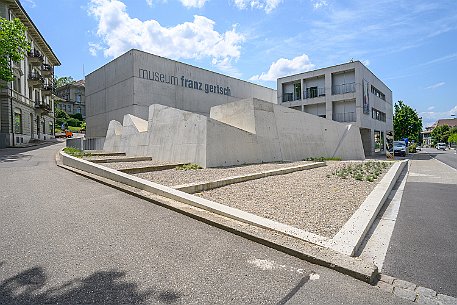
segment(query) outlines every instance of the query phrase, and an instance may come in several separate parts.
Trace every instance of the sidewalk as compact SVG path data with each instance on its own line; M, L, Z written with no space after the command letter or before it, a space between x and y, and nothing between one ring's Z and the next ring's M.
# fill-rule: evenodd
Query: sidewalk
M385 274L412 282L424 287L428 287L444 294L457 297L457 267L455 263L457 259L457 170L452 168L433 158L427 154L423 153L414 155L405 187L399 213L382 271Z

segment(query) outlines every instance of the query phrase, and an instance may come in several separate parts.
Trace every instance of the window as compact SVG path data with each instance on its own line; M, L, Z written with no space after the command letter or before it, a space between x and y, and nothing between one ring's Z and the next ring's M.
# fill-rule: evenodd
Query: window
M379 152L384 150L384 132L378 131L375 130L374 133L375 148L375 152Z
M371 93L375 95L385 101L385 96L382 92L372 85L371 86Z
M49 135L52 135L53 133L53 123L51 122L49 122Z
M372 118L377 120L379 121L386 122L386 115L385 113L374 108L372 108Z
M81 104L81 95L80 94L76 94L75 97L75 102L79 104L80 102Z
M22 132L22 113L20 109L16 108L15 110L14 108L14 133L21 134Z

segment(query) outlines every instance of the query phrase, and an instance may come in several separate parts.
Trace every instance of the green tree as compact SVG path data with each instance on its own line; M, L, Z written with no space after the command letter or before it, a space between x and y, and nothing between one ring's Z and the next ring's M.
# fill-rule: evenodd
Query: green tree
M402 101L398 101L394 106L394 115L393 119L394 131L394 136L395 140L400 140L404 138L418 142L420 133L422 129L422 118L418 116L417 111L407 105Z
M11 62L20 62L31 48L30 44L27 40L25 32L26 32L26 28L17 17L11 21L0 17L0 80L6 81L8 82L13 80L14 76L12 71Z
M74 118L80 121L83 121L84 120L81 113L74 113L76 114L71 114L70 117Z
M457 143L457 131L456 133L452 133L448 138L449 143Z
M438 143L446 143L451 142L449 139L450 136L457 133L457 127L451 127L447 125L442 125L434 128L431 134L433 145L435 145Z
M67 76L63 77L56 77L55 76L54 81L56 88L75 82L75 80L70 76Z

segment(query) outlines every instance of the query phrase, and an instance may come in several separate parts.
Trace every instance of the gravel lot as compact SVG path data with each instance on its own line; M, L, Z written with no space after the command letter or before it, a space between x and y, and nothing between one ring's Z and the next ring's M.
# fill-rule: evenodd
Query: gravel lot
M178 170L174 169L155 172L151 172L136 174L138 177L164 185L170 186L174 186L192 183L214 181L223 178L252 173L257 173L263 171L283 168L287 167L312 163L308 161L302 161L298 162L288 162L268 163L233 167L217 168L210 168L195 170Z
M374 182L360 181L351 178L343 179L332 174L338 169L350 163L354 164L359 162L349 161L345 162L327 161L327 166L288 174L269 177L231 185L197 194L196 195L233 207L327 237L333 237L358 208L391 166L389 166ZM222 168L211 168L185 171L175 169L135 174L135 176L161 184L169 186L174 186L192 183L212 181L223 178L310 163L308 160L298 162L290 162L270 163ZM142 161L138 162L124 162L108 163L102 165L115 169L122 169L136 167L162 165L170 163L154 161Z
M196 195L246 211L327 237L333 237L357 209L387 171L389 167L374 182L360 181L351 178L343 179L331 174L336 170L348 162L327 162L328 166L324 167L254 180L211 190Z

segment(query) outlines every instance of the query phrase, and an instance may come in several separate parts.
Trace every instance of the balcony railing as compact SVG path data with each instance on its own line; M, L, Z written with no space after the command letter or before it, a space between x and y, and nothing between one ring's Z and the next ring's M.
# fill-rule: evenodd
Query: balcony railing
M33 65L37 65L42 63L44 59L43 56L38 50L34 49L29 52L28 53L28 59L29 63Z
M41 90L42 94L45 95L51 95L54 90L54 86L51 84L43 84Z
M333 119L334 121L343 122L355 122L356 120L356 116L355 112L346 112L344 113L333 113Z
M47 64L43 64L41 67L42 76L47 77L53 76L52 75L53 69L51 65Z
M332 93L333 95L342 94L356 92L355 83L349 83L347 84L337 85L333 86L332 91Z
M304 94L304 98L307 99L319 97L325 96L325 88L306 88L306 90L302 93Z
M30 72L28 77L29 83L32 87L39 87L43 85L44 80L42 76L39 73L35 72Z
M293 93L284 93L283 96L283 102L289 102L297 100L301 100L301 96L299 95L295 95L295 97Z
M46 102L40 101L35 101L35 109L39 110L43 113L47 113L51 111L52 110L50 105L45 103Z

